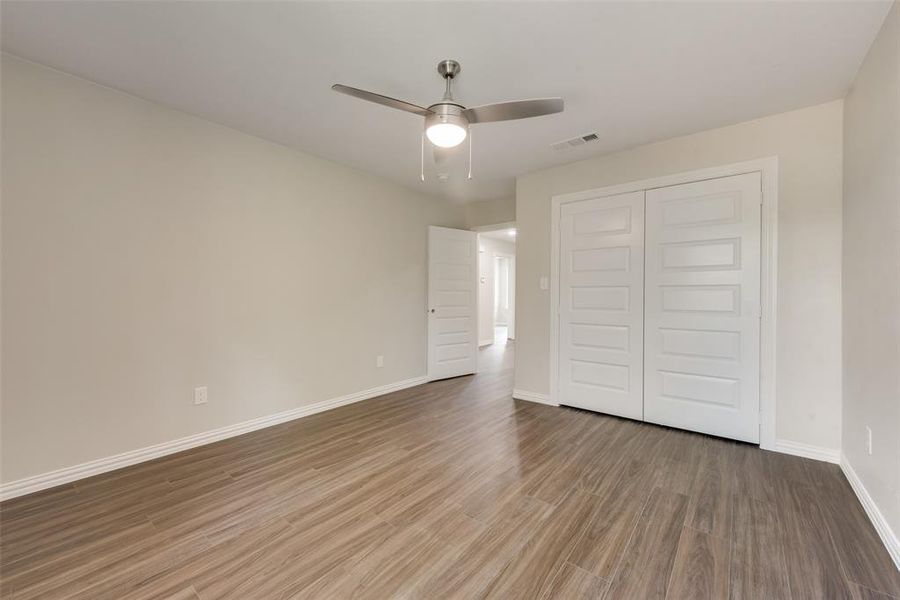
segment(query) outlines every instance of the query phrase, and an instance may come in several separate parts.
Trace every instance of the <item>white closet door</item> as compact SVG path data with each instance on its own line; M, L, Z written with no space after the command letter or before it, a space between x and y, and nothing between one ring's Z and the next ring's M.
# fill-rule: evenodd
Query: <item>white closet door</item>
M642 419L643 287L643 241L644 195L643 191L564 204L560 213L559 316L559 403L636 419Z
M761 200L760 173L751 173L646 191L645 330L644 417L647 421L755 443L759 442L760 220Z

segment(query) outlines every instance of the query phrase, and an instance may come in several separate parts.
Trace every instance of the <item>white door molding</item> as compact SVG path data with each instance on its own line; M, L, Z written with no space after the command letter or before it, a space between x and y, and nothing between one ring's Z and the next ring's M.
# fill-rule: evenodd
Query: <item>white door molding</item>
M559 233L561 206L566 203L699 181L756 172L760 172L762 189L760 302L761 306L760 353L760 448L776 451L775 415L776 411L776 368L777 244L778 176L778 156L758 159L642 180L551 197L551 291L550 390L549 398L551 403L558 404L559 369L559 343L560 237Z

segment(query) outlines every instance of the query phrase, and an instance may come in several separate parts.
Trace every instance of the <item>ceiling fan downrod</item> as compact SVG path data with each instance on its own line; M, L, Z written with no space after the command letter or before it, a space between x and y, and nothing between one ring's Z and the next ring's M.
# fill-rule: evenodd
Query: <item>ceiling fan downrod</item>
M438 63L437 68L438 73L445 79L445 92L442 100L452 102L451 84L453 79L461 70L461 65L456 61L449 58Z

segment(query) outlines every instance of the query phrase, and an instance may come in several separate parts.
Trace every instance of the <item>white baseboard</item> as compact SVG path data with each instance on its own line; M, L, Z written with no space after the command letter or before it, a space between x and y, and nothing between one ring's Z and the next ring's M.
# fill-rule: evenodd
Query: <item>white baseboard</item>
M776 440L774 447L771 450L778 452L836 464L840 464L841 458L840 450L825 448L792 441L782 440Z
M896 566L900 571L900 540L888 523L845 456L841 456L840 466L842 470L889 553Z
M492 338L488 339L480 340L478 344L480 348L494 343L494 340L495 339Z
M95 460L0 485L0 501L10 499L150 460L271 426L422 384L428 382L427 377L421 376L396 382L304 406L217 429Z
M513 398L533 402L554 406L559 406L558 404L552 401L549 395L537 393L519 389L513 389Z

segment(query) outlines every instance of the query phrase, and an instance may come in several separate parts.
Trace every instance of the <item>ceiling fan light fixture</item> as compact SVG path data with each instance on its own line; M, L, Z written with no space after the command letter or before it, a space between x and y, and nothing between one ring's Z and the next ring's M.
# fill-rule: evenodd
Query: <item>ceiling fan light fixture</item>
M443 148L454 148L463 142L467 136L468 121L461 115L461 107L446 102L428 107L433 113L425 118L425 133L430 142L436 146Z
M431 143L442 148L449 148L456 147L464 141L467 135L466 128L454 123L436 123L426 128L426 135Z

